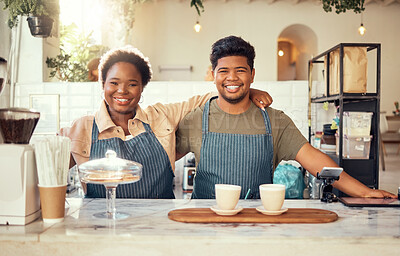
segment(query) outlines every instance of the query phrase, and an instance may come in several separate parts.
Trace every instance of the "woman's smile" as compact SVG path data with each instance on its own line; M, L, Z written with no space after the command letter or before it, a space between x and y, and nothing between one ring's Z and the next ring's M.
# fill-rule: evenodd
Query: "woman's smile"
M129 104L131 100L131 99L124 98L114 97L114 100L118 103L116 104L125 105L129 105Z

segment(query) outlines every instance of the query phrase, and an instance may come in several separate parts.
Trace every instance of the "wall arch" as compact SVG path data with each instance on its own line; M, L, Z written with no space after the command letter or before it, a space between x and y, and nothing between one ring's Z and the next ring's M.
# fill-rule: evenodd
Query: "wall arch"
M284 47L289 51L286 57L276 54L278 62L278 80L308 80L308 60L317 54L318 47L317 46L317 37L314 31L308 26L301 24L293 24L282 30L277 40L278 46L277 50L279 51L280 47Z

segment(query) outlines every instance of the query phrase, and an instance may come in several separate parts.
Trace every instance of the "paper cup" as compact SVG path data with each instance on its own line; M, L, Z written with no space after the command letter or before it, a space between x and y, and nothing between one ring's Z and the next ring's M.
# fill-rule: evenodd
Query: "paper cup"
M43 222L48 223L55 223L64 221L65 209L65 202L67 185L44 186L38 185L40 194L40 198L42 213Z

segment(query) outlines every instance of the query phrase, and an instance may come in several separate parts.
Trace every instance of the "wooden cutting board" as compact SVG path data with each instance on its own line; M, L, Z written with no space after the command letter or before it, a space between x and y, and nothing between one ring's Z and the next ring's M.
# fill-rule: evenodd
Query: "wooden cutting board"
M245 208L238 214L231 216L221 216L216 214L209 208L188 208L184 209L171 210L168 214L169 219L180 222L193 223L327 223L335 221L338 219L338 215L334 212L326 210L309 208L289 208L288 211L278 216L266 215L260 213L254 208Z

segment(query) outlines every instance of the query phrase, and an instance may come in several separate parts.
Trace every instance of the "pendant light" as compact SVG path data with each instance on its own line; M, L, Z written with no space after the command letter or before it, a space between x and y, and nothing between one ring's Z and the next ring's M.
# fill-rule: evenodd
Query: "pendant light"
M194 28L195 32L199 33L201 29L201 26L198 20L194 26Z
M366 30L366 29L363 24L363 13L361 13L361 24L359 28L358 29L359 34L362 36L365 34Z

